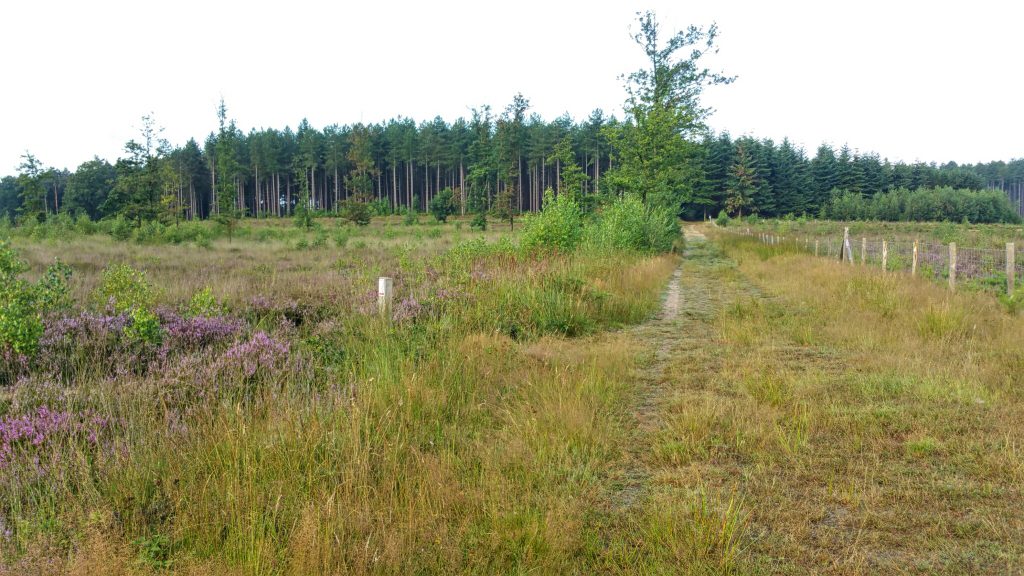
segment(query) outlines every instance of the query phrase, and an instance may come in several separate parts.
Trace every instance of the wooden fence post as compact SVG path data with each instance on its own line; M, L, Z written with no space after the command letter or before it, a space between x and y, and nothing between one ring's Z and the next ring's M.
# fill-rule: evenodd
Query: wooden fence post
M817 257L819 254L819 240L816 239L815 242L814 251L814 255Z
M882 240L882 254L881 259L882 257L881 265L883 272L887 271L888 257L888 244L886 240Z
M392 306L393 294L393 279L390 277L380 277L378 283L378 309L381 316L386 319L390 319Z
M866 266L866 252L867 242L866 237L862 237L861 250L861 262L862 266Z
M957 249L955 241L949 244L949 286L951 290L955 290L956 280L957 256Z
M1015 244L1011 242L1006 244L1006 265L1007 287L1007 295L1012 297L1015 287Z
M918 241L919 240L915 239L913 245L912 260L912 264L911 275L915 277L918 264Z

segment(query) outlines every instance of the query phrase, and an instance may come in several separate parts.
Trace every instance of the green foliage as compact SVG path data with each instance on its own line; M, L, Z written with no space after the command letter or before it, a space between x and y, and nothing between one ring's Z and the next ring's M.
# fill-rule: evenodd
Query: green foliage
M148 281L144 272L136 269L125 263L111 266L104 270L99 285L96 289L94 297L99 306L110 306L115 313L122 313L129 312L135 309L149 309L155 304L156 294L155 290Z
M70 303L68 283L71 276L71 268L59 262L51 265L38 283L33 284L20 277L28 268L27 264L21 260L7 242L0 242L0 347L12 350L16 353L31 356L36 352L44 329L42 318L43 314L68 307Z
M471 228L481 231L485 231L487 228L487 218L486 213L481 211L476 213L474 217L470 223Z
M491 210L493 216L499 220L508 221L510 229L514 228L514 219L517 211L515 190L511 187L505 187L496 197Z
M691 199L700 177L699 148L693 138L703 131L708 110L700 106L699 98L704 86L730 83L732 79L703 68L700 61L705 54L713 52L718 29L713 25L706 31L696 27L675 34L664 43L659 36L660 28L652 12L639 14L639 31L633 36L649 61L649 65L629 75L627 79L626 122L606 128L605 135L613 144L618 161L614 170L609 171L607 178L612 189L638 194L647 203L666 207L678 213L683 203Z
M162 340L162 332L158 318L155 313L148 309L139 307L141 308L134 308L128 313L129 321L124 330L124 334L129 342L140 343L157 346Z
M544 194L543 211L528 216L524 224L521 242L521 246L525 251L553 250L567 252L573 251L579 244L583 236L583 217L578 203L569 195L561 195L556 198L549 188Z
M301 198L297 204L294 211L294 222L296 227L306 230L311 229L314 225L314 218L312 210L309 207L308 202L305 198Z
M365 226L369 224L372 216L369 205L365 202L353 198L347 200L342 203L341 213L341 217L359 226Z
M588 245L594 247L645 252L669 252L680 234L678 221L673 211L665 207L645 205L637 195L629 194L607 205L587 228Z
M838 220L927 221L967 221L975 223L1018 223L1021 219L1005 194L997 190L978 191L944 187L940 188L920 188L915 190L899 189L869 197L854 192L834 191L832 198L824 207L823 214L826 218Z
M721 227L727 227L730 221L730 219L726 211L723 208L719 213L715 220L716 224Z
M172 548L170 539L166 536L159 534L155 534L148 537L136 538L133 543L138 549L138 553L137 560L139 564L152 569L165 570L172 568L173 564L171 557Z
M207 286L193 295L187 306L186 315L190 317L202 316L206 317L219 316L223 314L224 309L221 303L217 300L209 286Z
M110 236L119 241L127 241L133 236L134 227L123 215L119 214L110 222L109 229Z
M367 204L372 215L379 216L386 216L391 214L392 210L389 202L385 199L381 198L370 202Z
M448 217L456 212L453 193L450 188L445 188L436 194L431 200L429 207L430 212L438 222L446 222Z

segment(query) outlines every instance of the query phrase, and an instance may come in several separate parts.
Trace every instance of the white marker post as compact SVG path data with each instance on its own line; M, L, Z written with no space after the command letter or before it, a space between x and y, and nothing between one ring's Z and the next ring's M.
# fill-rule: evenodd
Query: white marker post
M378 309L381 316L385 319L390 319L391 315L393 295L393 279L390 277L380 277L378 283Z

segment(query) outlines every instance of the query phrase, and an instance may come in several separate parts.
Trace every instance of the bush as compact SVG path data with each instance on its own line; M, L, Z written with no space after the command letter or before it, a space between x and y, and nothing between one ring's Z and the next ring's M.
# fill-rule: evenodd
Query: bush
M95 299L100 306L111 306L113 312L118 314L141 308L150 309L155 303L156 293L145 277L145 273L125 264L120 264L109 267L103 272L100 284L97 288L95 294Z
M920 188L915 190L897 189L867 198L856 192L834 191L833 196L822 208L822 214L825 218L837 220L929 221L939 221L985 223L1018 223L1020 218L1005 194L998 190L983 190L955 189L948 187Z
M453 194L451 188L445 188L436 194L431 200L429 207L430 212L438 222L446 222L447 217L455 213L455 207L453 201Z
M352 199L342 202L340 216L345 219L360 226L364 226L369 224L372 216L370 208L367 203Z
M223 312L223 307L213 294L211 288L207 286L192 296L187 307L186 312L186 317L207 317L220 316Z
M131 238L133 231L132 224L121 215L119 215L111 221L109 229L110 235L115 239L119 241L126 241Z
M725 210L721 210L715 220L716 224L721 227L727 227L730 221L730 218Z
M478 212L474 217L470 223L470 227L477 230L484 231L487 229L487 218L485 212Z
M625 195L605 207L596 220L588 228L589 244L596 247L647 252L667 252L671 250L680 233L678 221L670 210L647 206L636 195Z
M19 277L29 269L27 265L6 242L0 242L0 347L25 356L31 356L38 350L39 342L44 330L42 318L45 313L67 307L70 299L68 285L71 274L70 268L58 262L48 268L43 278L35 285Z
M543 208L541 212L533 214L526 218L520 246L526 251L553 250L568 252L573 251L579 244L583 235L583 222L582 213L578 204L570 195L566 194L555 197L549 188L544 194Z

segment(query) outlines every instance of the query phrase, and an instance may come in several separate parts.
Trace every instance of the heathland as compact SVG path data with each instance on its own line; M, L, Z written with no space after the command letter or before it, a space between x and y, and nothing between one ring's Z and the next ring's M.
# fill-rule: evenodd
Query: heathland
M1024 529L1018 513L1024 469L1020 378L1024 325L989 294L839 263L704 225L692 225L676 253L624 248L593 223L565 250L545 248L562 236L552 208L544 225L478 233L461 221L426 225L387 220L362 228L320 220L312 231L259 222L204 247L123 242L101 233L67 240L16 239L13 245L28 267L23 285L54 288L45 270L57 255L72 269L63 304L48 313L35 350L5 365L0 446L3 569L12 574L173 572L201 574L418 573L808 573L1007 573L1022 568ZM396 296L389 318L377 311L376 279L394 277Z

